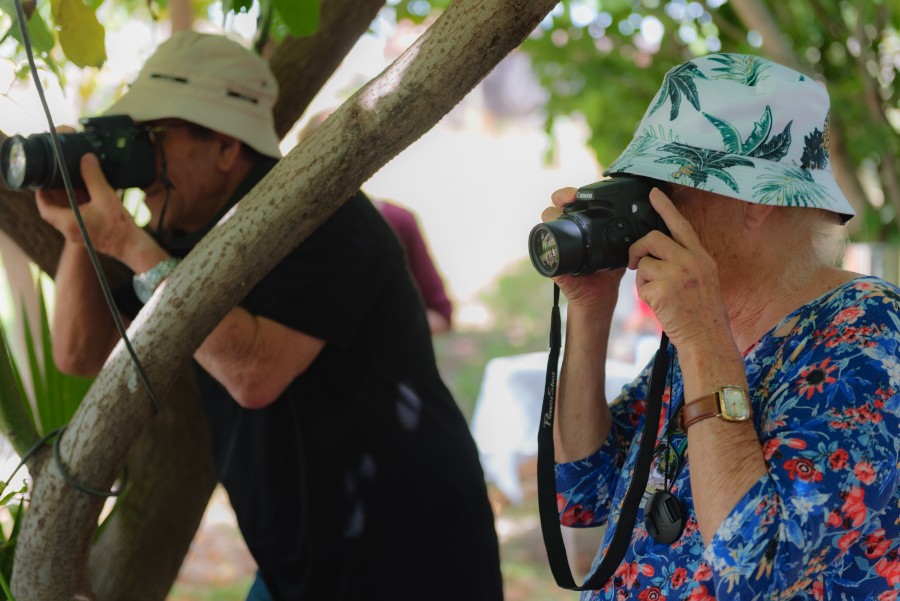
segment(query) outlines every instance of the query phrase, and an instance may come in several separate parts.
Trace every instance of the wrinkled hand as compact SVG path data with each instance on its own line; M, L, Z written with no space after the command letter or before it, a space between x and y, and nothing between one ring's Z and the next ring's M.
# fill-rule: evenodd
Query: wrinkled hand
M135 223L132 217L125 209L117 193L109 184L102 171L97 156L89 153L81 158L80 167L86 190L76 190L76 197L84 223L93 244L97 251L115 258L120 258L129 242L141 234L141 230ZM42 218L63 234L67 242L83 245L83 240L65 190L41 190L36 193L37 206Z
M721 291L716 262L703 246L695 230L662 191L655 189L650 194L651 204L660 215L671 232L671 237L654 230L634 243L629 249L629 269L637 269L636 284L640 298L649 305L673 344L680 350L694 344L707 344L719 339L723 332L730 332L728 317Z
M552 278L568 300L570 310L574 307L581 307L590 308L596 306L602 306L608 308L615 305L620 282L624 274L624 269L608 271L600 271L585 275L577 276L565 275ZM568 187L556 191L552 194L551 199L554 206L544 210L542 214L542 221L546 223L559 217L562 213L562 208L575 200L576 188Z

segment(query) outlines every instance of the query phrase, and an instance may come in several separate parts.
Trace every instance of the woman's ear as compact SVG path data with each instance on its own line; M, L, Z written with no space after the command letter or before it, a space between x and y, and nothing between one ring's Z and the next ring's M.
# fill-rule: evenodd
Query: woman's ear
M763 205L744 201L744 224L749 229L758 229L772 213L774 209L774 205Z

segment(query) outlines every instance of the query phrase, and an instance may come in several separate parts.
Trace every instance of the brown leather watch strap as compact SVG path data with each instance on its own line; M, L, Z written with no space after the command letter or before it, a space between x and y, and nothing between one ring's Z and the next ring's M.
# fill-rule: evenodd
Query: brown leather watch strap
M684 405L682 412L683 430L686 432L691 425L699 421L709 418L718 416L720 412L718 391L704 396Z

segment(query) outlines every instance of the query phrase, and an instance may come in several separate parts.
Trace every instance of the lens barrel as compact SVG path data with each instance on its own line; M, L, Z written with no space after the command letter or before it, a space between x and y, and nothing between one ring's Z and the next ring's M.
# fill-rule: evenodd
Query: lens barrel
M584 268L587 246L584 234L579 224L565 215L551 222L539 224L532 229L529 236L529 254L534 267L543 275L547 277L568 274L579 274Z
M54 157L50 135L46 132L25 137L16 135L6 139L0 147L0 164L4 181L9 188L15 190L26 188L34 190L45 188L64 188L63 178ZM81 156L92 149L81 134L58 134L69 174L75 188L83 187L79 164Z

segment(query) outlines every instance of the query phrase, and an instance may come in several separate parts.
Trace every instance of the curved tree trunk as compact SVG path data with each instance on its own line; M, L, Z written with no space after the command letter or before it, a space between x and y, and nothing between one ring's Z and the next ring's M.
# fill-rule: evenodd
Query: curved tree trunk
M386 0L333 0L322 2L322 12L319 30L313 36L302 38L289 37L282 41L272 55L269 62L281 89L288 89L290 93L280 93L274 108L275 126L279 137L285 136L321 88L331 76L357 41L367 30L384 4Z
M128 477L131 482L92 547L90 561L91 582L97 601L156 601L165 599L178 573L216 484L210 434L191 365L186 365L169 394L162 400L165 410L154 416L131 450L128 463Z
M459 0L394 64L354 96L284 160L239 204L213 235L204 239L168 278L129 329L133 344L158 392L169 389L174 374L230 308L384 164L427 131L510 51L519 45L555 5L557 0ZM69 488L51 462L37 479L19 541L12 585L19 601L66 600L92 596L85 563L101 502ZM121 344L116 347L67 430L61 445L61 456L76 480L98 489L112 485L127 454L152 417L152 406L137 379L134 368ZM247 261L246 248L254 249L253 261Z

